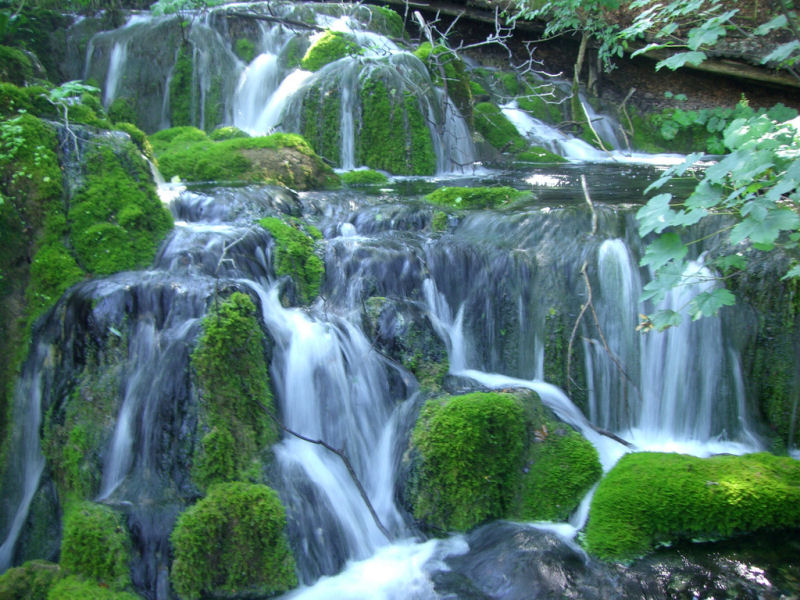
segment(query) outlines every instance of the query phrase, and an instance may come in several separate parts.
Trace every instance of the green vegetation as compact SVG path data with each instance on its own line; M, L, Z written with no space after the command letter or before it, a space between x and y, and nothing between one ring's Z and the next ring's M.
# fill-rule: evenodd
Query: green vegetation
M541 147L532 147L515 155L515 161L530 163L555 163L566 162L566 159L558 155L553 153L546 149Z
M306 304L317 296L324 277L325 269L324 263L314 252L315 240L321 239L322 235L316 228L298 221L287 222L275 217L269 217L259 221L260 225L269 231L275 243L273 251L273 267L277 276L289 276L293 281L299 302Z
M78 598L82 600L142 600L140 596L126 591L113 591L101 584L84 580L78 577L72 576L68 576L55 582L48 592L47 600L74 600Z
M719 539L740 533L800 526L800 463L792 459L765 454L738 456L724 455L703 459L678 454L634 453L623 457L601 482L593 499L584 541L590 553L607 560L629 560L647 553L657 546L682 539Z
M488 519L497 518L514 518L523 520L566 519L602 473L596 449L576 432L557 420L534 393L520 391L515 393L478 393L429 400L422 409L412 435L412 447L419 457L410 481L410 499L415 517L429 527L440 530L466 530Z
M59 566L50 562L39 560L25 562L22 566L9 569L0 576L0 597L4 600L47 600L47 594L54 582L64 575Z
M483 102L475 105L474 110L475 128L493 147L502 152L520 152L528 147L527 141L522 137L514 126L495 104Z
M121 591L131 586L129 569L130 553L130 541L129 536L120 516L107 506L85 501L70 504L66 509L64 515L60 562L61 567L67 571L93 580L114 591Z
M384 6L380 6L364 5L370 10L370 30L385 34L387 36L402 39L405 34L405 28L403 22L403 18L391 8Z
M353 36L341 32L328 30L309 47L302 59L300 65L303 69L312 72L317 71L326 65L345 56L360 54L362 50L355 40Z
M564 119L562 112L561 104L558 102L561 98L561 93L557 87L551 84L539 84L526 81L524 85L527 86L523 94L517 97L517 103L520 108L526 111L536 118L547 123L559 125Z
M233 137L214 142L201 130L191 127L180 127L164 130L152 135L150 139L159 162L160 169L165 178L179 177L187 181L206 181L227 182L242 181L267 183L276 182L298 189L329 188L339 186L339 180L330 167L325 164L302 137L296 134L278 133L263 137Z
M484 208L495 208L530 196L530 193L505 186L499 187L477 187L473 188L461 187L450 187L444 186L425 196L425 200L434 204L448 207L469 209Z
M473 97L470 79L465 65L455 52L444 45L438 44L434 47L430 42L423 42L413 54L425 63L435 84L443 87L471 128L473 121Z
M246 38L240 38L236 40L234 48L236 54L240 59L246 63L251 63L255 56L255 44L250 40Z
M193 478L204 489L215 483L245 478L251 474L257 481L261 476L265 454L278 437L277 429L264 409L275 412L269 385L268 366L265 359L264 336L259 323L255 307L247 295L237 292L214 308L203 322L203 332L191 357L200 397L200 428L204 432L194 452Z
M388 183L388 177L382 173L369 169L364 170L358 170L346 172L341 174L340 177L343 183L347 185L383 184Z
M381 77L381 73L374 70L368 80L364 81L361 89L362 121L360 133L357 139L356 156L356 163L394 174L419 175L433 175L436 170L436 159L429 129L420 107L419 102L413 93L402 91L387 84Z
M414 500L414 517L441 530L466 530L486 520L504 516L510 508L521 477L521 467L525 442L524 407L514 395L496 393L474 393L450 398L429 400L422 409L412 435L412 442L422 455L418 476L418 488Z
M233 482L213 486L206 497L180 515L171 536L174 553L171 575L173 586L182 599L192 600L204 597L226 597L236 594L267 596L283 592L297 585L293 558L285 536L285 513L276 493L267 486Z
M251 137L249 134L233 126L225 126L214 129L209 135L209 138L213 141L219 141L231 139Z
M188 41L180 45L170 81L169 94L170 119L173 127L180 126L189 126L194 122L192 102L193 94L193 71L192 48Z
M341 117L341 100L338 82L334 81L331 88L319 86L309 88L303 98L303 114L302 133L319 155L336 165L340 165L341 133L340 129Z
M434 213L431 220L431 226L433 231L440 232L446 231L448 224L449 218L446 212L437 210Z
M0 45L0 81L9 82L16 85L22 86L31 81L33 77L33 68L30 59L20 49Z

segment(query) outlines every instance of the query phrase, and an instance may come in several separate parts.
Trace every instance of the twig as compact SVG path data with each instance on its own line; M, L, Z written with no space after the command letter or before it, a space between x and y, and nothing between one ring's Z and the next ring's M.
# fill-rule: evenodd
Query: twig
M585 199L590 209L592 216L592 220L591 235L593 236L597 234L598 220L597 213L596 213L594 205L589 194L588 187L586 180L585 174L581 174L581 184ZM586 264L585 262L582 269L582 272L585 272Z
M364 489L347 456L343 450L335 448L323 440L309 438L292 430L285 425L274 415L270 409L260 402L256 400L258 405L276 424L280 429L293 436L306 442L322 446L327 450L337 455L343 462L349 474L377 527L386 538L391 542L391 536L389 532L382 523Z

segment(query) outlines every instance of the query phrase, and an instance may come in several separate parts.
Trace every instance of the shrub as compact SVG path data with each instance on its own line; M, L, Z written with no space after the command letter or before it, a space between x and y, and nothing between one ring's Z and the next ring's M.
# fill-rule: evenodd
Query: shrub
M192 600L203 597L226 597L244 592L266 596L286 591L297 584L294 561L285 536L285 512L276 493L267 486L235 482L213 486L206 497L180 515L171 536L174 553L171 575L174 588L183 599Z

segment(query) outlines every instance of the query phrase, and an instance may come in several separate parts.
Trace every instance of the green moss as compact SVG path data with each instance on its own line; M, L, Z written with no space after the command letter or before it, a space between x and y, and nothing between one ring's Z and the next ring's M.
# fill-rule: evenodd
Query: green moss
M107 111L109 119L114 123L116 128L118 122L134 123L137 118L136 108L132 99L124 97L118 97L111 102Z
M0 81L5 81L22 86L33 78L33 68L30 59L20 49L0 45Z
M35 560L26 563L19 567L9 569L0 576L0 597L4 600L47 600L47 594L54 582L63 576L60 567L56 564L40 560Z
M372 170L366 169L368 170L358 170L346 172L340 175L342 182L348 185L379 184L384 184L388 182L388 177L382 173Z
M169 87L170 118L172 126L189 126L194 122L193 115L193 69L192 48L189 43L184 43L179 48L172 74Z
M371 30L396 38L403 38L405 31L402 17L391 8L384 6L375 6L365 5L370 10L372 25Z
M207 130L212 130L224 120L225 100L223 96L224 92L223 89L224 86L222 77L218 76L214 76L211 81L209 87L205 92L203 109L203 127Z
M558 425L552 421L543 420L541 425L535 429L536 442L531 445L527 458L529 466L522 482L522 488L519 504L515 509L515 516L522 520L548 520L557 521L566 520L592 486L601 478L602 469L597 452L593 445L574 430Z
M495 72L495 77L500 83L505 94L512 97L517 95L520 91L520 84L516 74L511 72L503 71Z
M203 332L191 357L191 364L196 374L201 403L200 428L206 430L194 454L193 477L203 489L216 482L242 478L253 462L261 464L264 454L278 438L277 429L262 407L275 413L269 385L268 367L265 359L264 338L253 303L246 294L235 293L213 309L203 322Z
M524 409L515 395L495 393L474 393L445 399L431 399L424 405L412 435L412 442L421 455L417 489L414 501L414 517L435 528L445 530L466 530L486 520L503 516L510 507L520 479L525 439Z
M280 62L288 69L293 69L299 67L309 45L307 38L304 36L296 36L291 38L281 51Z
M273 267L277 276L290 276L294 282L299 301L304 304L309 302L317 296L324 276L324 263L314 252L314 238L319 235L319 231L310 226L304 226L297 222L290 224L278 218L270 217L259 221L260 225L269 231L275 242L273 253ZM305 231L315 231L315 236Z
M628 560L645 554L658 545L684 539L717 539L741 533L800 526L800 463L792 459L765 454L738 456L725 455L702 459L678 454L637 453L624 456L602 481L593 498L584 541L589 552L603 559Z
M129 567L131 546L129 536L120 516L107 506L86 501L73 503L65 510L61 547L60 564L66 571L95 581L115 591L121 591L131 585Z
M524 138L520 135L512 123L505 116L496 105L486 102L476 104L474 108L475 129L494 147L502 152L519 152L527 148L528 144Z
M446 230L448 226L449 217L447 213L443 211L435 211L432 218L431 222L431 226L434 231L438 232L442 232Z
M566 159L558 155L553 153L546 149L541 147L531 147L529 149L519 153L515 156L515 160L528 163L557 163L566 162Z
M115 148L110 145L103 145L93 150L87 161L85 184L73 198L68 215L71 226L73 244L78 262L92 274L106 274L136 268L149 264L166 232L172 227L171 215L158 198L147 164L130 146Z
M208 135L202 130L193 126L180 126L164 129L150 135L149 137L157 155L165 151L173 144L181 144L188 145L195 142L199 142L208 141Z
M562 93L554 86L549 84L533 85L528 89L526 94L517 98L518 107L530 113L534 117L544 122L557 125L563 121L563 116L561 108L561 104L557 101Z
M113 129L127 133L133 142L146 158L152 162L156 160L153 148L145 133L135 125L129 122L119 121L121 122L115 122Z
M113 591L100 584L73 576L68 576L54 583L50 589L46 600L142 600L140 596L129 592L121 591Z
M209 138L214 141L220 141L222 140L251 137L249 134L233 126L226 126L214 129L209 135Z
M360 54L362 50L355 40L354 36L341 32L328 30L309 47L302 59L300 64L303 69L314 72L320 69L330 63L346 56Z
M425 200L434 204L456 208L470 209L475 208L491 208L503 205L530 196L528 192L521 191L510 187L477 187L473 188L461 187L450 187L444 186L425 196Z
M340 165L341 133L340 129L341 115L341 100L339 88L327 88L311 87L303 98L303 114L302 133L312 146L317 154L327 159L331 164Z
M171 575L173 585L180 597L189 600L212 596L216 597L243 594L265 596L283 592L297 585L294 562L285 535L285 512L275 492L266 486L234 482L214 486L206 497L180 515L171 537L174 553Z
M234 49L237 56L246 63L251 63L255 56L255 44L250 40L246 38L240 38L235 41Z
M436 171L436 158L428 127L416 97L410 93L387 87L379 72L373 72L368 80L363 82L361 90L362 120L356 148L356 161L371 168L386 171L394 174L431 175Z
M474 98L481 96L485 96L489 94L486 89L479 83L475 81L470 81L470 87L471 93Z
M30 112L33 108L28 94L26 90L11 83L0 82L0 117L8 117L17 115L21 111Z
M473 121L473 97L470 79L464 62L459 58L457 54L444 45L431 46L430 42L425 42L413 53L425 63L435 84L443 87L471 128Z

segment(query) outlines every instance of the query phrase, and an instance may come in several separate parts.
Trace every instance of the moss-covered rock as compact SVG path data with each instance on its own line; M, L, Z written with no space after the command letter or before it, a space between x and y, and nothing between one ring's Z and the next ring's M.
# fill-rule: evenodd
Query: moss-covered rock
M55 582L50 589L47 596L47 600L73 600L77 599L86 600L142 600L142 597L130 592L124 591L115 591L93 581L87 580L74 576L67 576Z
M469 75L465 64L455 52L443 45L432 46L429 42L425 42L413 53L425 63L435 84L444 88L471 129L473 123L473 95Z
M244 38L238 38L234 45L234 51L239 58L246 63L250 63L255 56L255 44L250 39Z
M131 586L129 562L131 545L128 532L120 516L107 506L84 501L71 503L67 508L64 516L60 563L61 567L67 571L94 581L114 591L121 591Z
M454 187L444 186L425 196L425 200L434 204L455 208L471 209L480 208L493 208L519 200L530 196L530 193L505 186L497 187Z
M356 143L356 163L395 174L420 175L433 175L436 170L436 157L426 119L421 110L419 101L414 93L394 86L391 82L391 74L376 70L362 83L361 92L362 120Z
M201 598L224 598L239 594L265 596L283 592L297 585L294 561L285 536L285 512L276 493L266 486L234 482L213 486L206 497L180 515L171 536L174 553L171 575L173 585L180 597L186 600Z
M347 185L384 184L388 182L388 177L382 173L368 169L345 172L341 174L340 177L343 183Z
M48 593L53 583L59 580L63 575L61 568L56 564L39 560L25 562L22 566L9 569L0 576L0 597L4 600L47 600Z
M362 50L352 35L337 31L328 30L311 45L306 52L301 61L300 66L307 71L317 71L326 65L334 61L347 56L360 54Z
M194 479L204 489L215 483L247 478L250 473L258 480L262 473L264 459L270 447L279 438L276 427L264 409L274 412L264 345L264 338L254 305L248 296L242 293L235 293L212 310L203 322L203 332L191 357L191 364L195 372L200 399L200 419L199 426L203 433L194 451L192 475Z
M26 54L17 48L0 45L0 81L5 81L13 84L22 86L33 78L33 67L31 61Z
M189 42L185 42L179 47L169 86L169 98L170 120L172 126L189 126L194 122L192 111L193 71L192 48Z
M495 104L487 102L475 104L474 114L475 129L496 149L502 152L519 152L527 148L528 144L524 137L522 137L514 126Z
M562 104L564 97L563 92L557 87L551 84L525 81L522 89L516 99L519 107L529 113L534 117L544 122L556 125L563 121Z
M114 123L114 129L128 134L132 141L147 159L153 162L157 161L156 160L153 148L148 138L144 132L135 125L129 122L122 121Z
M30 112L33 108L29 95L25 89L21 88L14 84L5 82L0 82L0 117L9 117L16 116L20 111L25 112Z
M533 147L519 153L515 157L516 161L527 163L556 163L567 162L566 159L542 147Z
M324 262L314 253L315 241L321 239L321 233L314 227L296 220L289 222L273 216L259 221L260 225L269 231L275 243L272 257L275 274L279 276L289 276L294 283L298 301L304 304L308 303L317 296L324 277L325 269Z
M136 121L136 116L137 112L135 106L134 100L124 97L119 97L112 101L107 110L109 119L114 123L122 122L133 123Z
M324 163L301 136L294 134L278 133L263 137L236 137L213 142L201 130L194 128L178 128L160 132L150 137L163 175L167 178L178 177L187 181L242 181L268 183L277 182L296 189L324 189L339 186L339 179L329 166Z
M313 86L308 89L303 97L301 133L318 154L332 164L341 166L341 95L338 81L330 79L321 81L319 86Z
M214 141L220 141L222 140L251 137L249 134L233 126L225 126L214 129L209 135L209 138Z
M515 395L497 393L475 393L467 395L429 400L422 409L412 435L412 442L421 457L413 503L413 510L415 518L434 528L442 530L466 530L486 520L505 516L510 509L521 479L525 437L524 407Z
M602 559L629 560L647 553L660 544L668 544L679 539L718 539L741 533L800 526L800 462L763 453L744 456L722 455L704 459L684 455L647 452L625 455L602 481L593 498L584 541L589 552Z

